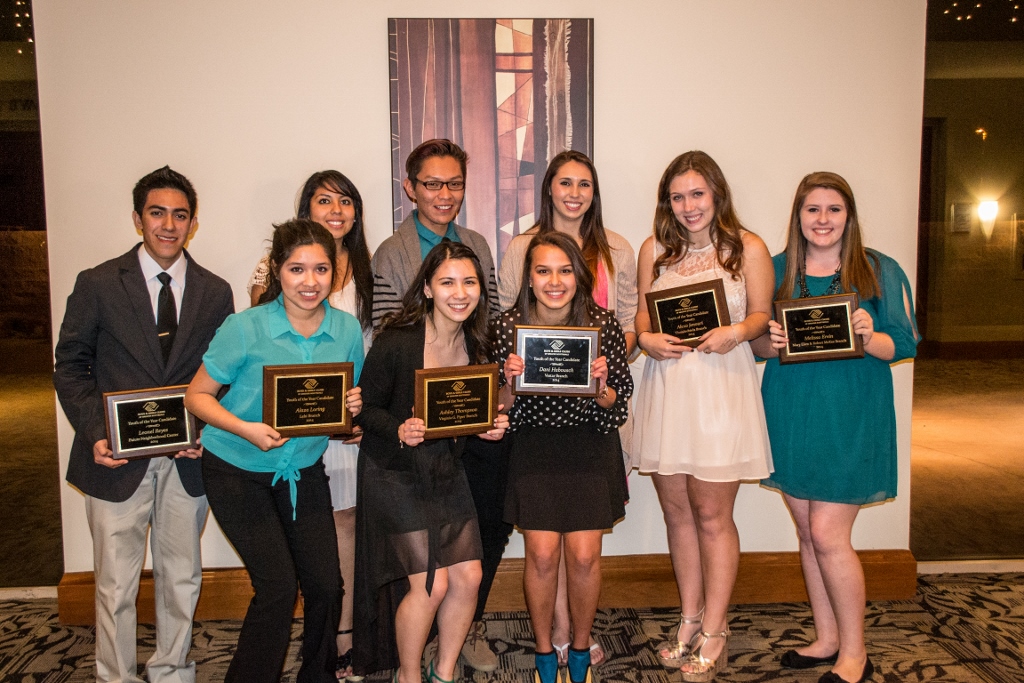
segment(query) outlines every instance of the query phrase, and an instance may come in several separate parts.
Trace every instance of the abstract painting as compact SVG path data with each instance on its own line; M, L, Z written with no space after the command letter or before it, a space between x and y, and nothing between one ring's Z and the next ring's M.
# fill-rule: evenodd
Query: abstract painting
M549 159L564 149L574 149L593 156L593 19L389 19L393 224L396 229L414 207L402 189L405 159L419 143L434 138L449 138L464 148L469 156L466 197L458 223L485 235L498 262L511 238L533 226L539 207L540 187Z

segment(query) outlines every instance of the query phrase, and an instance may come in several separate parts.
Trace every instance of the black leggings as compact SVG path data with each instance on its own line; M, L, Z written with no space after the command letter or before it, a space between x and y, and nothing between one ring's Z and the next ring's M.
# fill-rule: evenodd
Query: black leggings
M250 472L229 464L206 449L202 462L203 479L210 507L219 524L247 568L255 594L249 606L225 679L226 683L274 683L280 679L289 644L297 587L301 587L303 598L304 632L301 650L302 663L296 679L298 683L334 683L337 654L335 638L340 615L341 583L335 528L328 481L322 461L300 471L294 521L288 482L282 480L271 486L273 473Z

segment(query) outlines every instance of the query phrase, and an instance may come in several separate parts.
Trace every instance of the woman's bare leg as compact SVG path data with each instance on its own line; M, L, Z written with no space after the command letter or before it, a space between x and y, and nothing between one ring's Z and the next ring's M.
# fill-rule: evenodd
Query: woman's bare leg
M707 482L686 475L690 503L696 525L706 601L702 629L710 633L719 633L726 630L728 621L727 613L739 565L739 535L733 519L733 509L740 482ZM724 638L711 638L700 652L706 659L717 659L726 642Z
M437 568L435 572L431 595L426 592L426 572L409 575L410 589L399 605L395 619L395 626L399 660L399 683L420 683L421 679L420 667L422 655L431 626L448 589L448 568Z
M811 535L810 514L810 501L785 495L785 499L793 517L798 533L800 557L806 589L810 600L815 631L815 640L807 646L795 649L799 654L814 657L829 657L839 650L839 636L838 627L818 564Z
M482 573L480 560L471 560L447 567L449 588L437 611L438 635L438 651L434 669L438 676L445 680L452 680L457 661L473 620Z
M553 645L570 645L571 631L564 548L564 541L559 562L553 624L551 637Z
M858 505L810 501L810 531L816 559L838 629L839 639L839 658L832 670L846 680L858 680L863 672L867 657L864 639L865 589L863 570L851 540L852 528L859 510Z
M551 631L554 616L558 569L561 555L562 535L556 532L528 530L524 530L525 561L524 568L524 593L529 614L535 637L535 650L542 653L553 652Z
M697 615L704 606L704 596L703 575L700 561L696 525L691 508L687 486L687 474L665 475L654 474L652 478L658 495L666 525L669 550L680 598L682 615ZM675 639L686 643L702 626L698 623L692 624L681 624Z
M590 645L590 637L601 589L601 573L600 564L603 534L602 530L589 530L564 534L565 562L567 573L567 585L572 628L572 648L585 651Z

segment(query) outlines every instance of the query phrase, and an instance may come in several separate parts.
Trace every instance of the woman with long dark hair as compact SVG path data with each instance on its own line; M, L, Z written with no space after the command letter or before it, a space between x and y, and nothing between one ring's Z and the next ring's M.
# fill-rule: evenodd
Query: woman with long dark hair
M466 438L440 438L425 440L424 420L412 416L415 397L415 370L489 363L493 342L487 319L486 277L473 250L463 244L444 240L427 254L410 289L405 293L402 309L386 316L370 351L361 381L365 405L356 423L364 429L359 462L356 549L356 607L354 641L354 668L358 675L394 667L394 681L420 681L420 662L433 621L437 618L438 646L436 657L427 664L430 683L446 683L454 678L455 666L473 619L481 573L482 548L474 503L460 458ZM492 429L479 437L495 441L503 437L509 418L499 414Z
M267 302L229 317L215 335L185 396L186 408L207 424L203 431L203 481L212 512L247 568L255 594L249 606L225 680L234 683L279 680L289 642L297 588L301 588L304 601L302 663L296 679L304 683L333 682L337 656L336 639L340 599L339 564L328 482L321 457L327 445L327 437L285 437L263 421L263 368L267 365L353 361L357 378L363 362L362 337L357 319L326 304L335 280L335 241L327 230L311 220L295 219L275 227L269 263L275 276L266 294ZM346 402L354 416L361 409L360 388L350 389ZM217 398L223 387L229 387L222 399Z
M862 337L864 358L780 365L776 357L788 340L780 324L773 320L756 347L759 355L768 358L761 387L776 471L762 483L783 493L798 530L801 563L814 618L815 640L807 646L786 652L780 659L784 668L832 667L819 679L821 683L841 683L868 680L874 670L864 644L865 585L862 569L850 536L861 505L893 499L897 491L897 443L891 362L915 357L918 340L908 279L896 261L864 246L853 193L847 181L835 173L821 172L806 175L798 186L792 207L786 249L773 259L778 288L774 296L779 300L857 292L860 306L850 315L854 333Z
M637 307L636 267L634 250L625 238L604 226L600 186L595 166L586 154L574 150L566 150L554 156L550 162L541 185L540 215L536 225L512 239L503 257L498 286L502 310L512 306L518 298L526 252L534 235L558 232L572 237L581 251L593 282L592 297L597 304L613 313L625 336L628 356L632 356L636 346L634 323ZM561 666L565 666L571 635L564 561L559 570L559 581L553 629L554 646ZM628 419L620 430L626 471L633 467L630 461L632 422ZM605 654L599 642L590 636L591 664L597 666L605 660Z
M771 458L754 359L748 342L767 331L773 284L770 255L762 240L743 226L735 212L729 187L717 162L701 151L683 153L669 164L659 184L653 234L641 247L638 269L639 294L722 279L732 325L713 328L702 336L696 349L679 344L680 338L654 331L645 306L637 312L638 343L649 354L636 402L635 445L640 457L640 471L652 474L666 522L670 552L682 606L682 619L670 643L657 653L666 666L680 668L685 681L709 681L727 664L728 608L738 568L740 548L732 511L741 480L765 478L771 470Z
M326 170L312 174L303 185L297 201L297 218L312 220L327 229L334 239L337 251L335 266L337 277L327 302L334 308L348 313L359 319L363 333L364 351L368 350L372 337L371 317L373 280L364 229L363 204L359 191L345 175L335 170ZM362 680L352 674L352 627L354 571L357 436L344 441L331 439L324 454L324 462L329 478L344 591L337 637L338 652L337 673L339 679ZM249 282L249 291L253 305L273 297L268 288L273 286L274 276L267 257L263 257L257 266Z
M589 370L598 383L597 398L554 396L516 396L510 407L511 437L505 519L523 531L525 546L524 590L535 638L535 683L555 683L560 663L552 636L559 567L563 552L567 578L572 639L566 657L570 683L588 683L592 680L590 637L601 585L600 560L603 533L625 515L624 504L628 497L617 428L626 420L628 400L634 387L627 363L625 336L611 312L596 305L591 296L593 282L583 254L572 238L557 231L534 235L525 256L517 305L502 314L499 324L498 353L504 363L503 376L509 383L524 372L524 359L515 353L515 325L598 327L601 331L600 349Z

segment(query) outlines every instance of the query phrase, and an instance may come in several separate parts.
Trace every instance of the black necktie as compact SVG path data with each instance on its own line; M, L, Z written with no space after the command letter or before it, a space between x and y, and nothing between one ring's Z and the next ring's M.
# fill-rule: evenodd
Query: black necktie
M157 313L157 329L162 351L163 359L166 364L170 354L177 328L177 313L175 301L170 285L171 279L170 275L165 272L161 272L156 276L162 284L158 297Z

